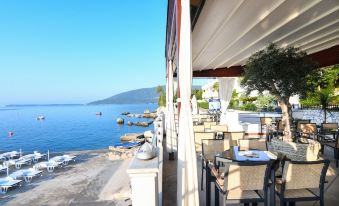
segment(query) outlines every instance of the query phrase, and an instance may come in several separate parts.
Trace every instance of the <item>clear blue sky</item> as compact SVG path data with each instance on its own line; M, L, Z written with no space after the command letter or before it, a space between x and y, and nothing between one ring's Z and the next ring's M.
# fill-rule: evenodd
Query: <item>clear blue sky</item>
M164 54L167 1L162 0L28 0L0 0L0 105L11 104L40 103L86 103L91 101L108 97L120 92L138 88L150 87L165 83L165 63Z

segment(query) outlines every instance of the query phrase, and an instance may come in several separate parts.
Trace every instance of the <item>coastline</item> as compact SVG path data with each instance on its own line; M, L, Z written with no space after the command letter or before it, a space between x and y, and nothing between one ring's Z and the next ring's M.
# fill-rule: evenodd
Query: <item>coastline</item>
M64 152L63 154L77 155L75 163L71 163L64 167L56 169L53 173L43 172L42 176L35 179L30 184L24 183L21 187L11 190L5 195L0 196L0 205L12 206L17 205L87 205L115 205L126 206L131 204L130 197L129 179L126 170L131 159L130 157L124 160L110 160L107 155L108 149L92 150L72 151ZM60 154L59 152L49 154L53 156ZM5 173L0 175L4 177Z

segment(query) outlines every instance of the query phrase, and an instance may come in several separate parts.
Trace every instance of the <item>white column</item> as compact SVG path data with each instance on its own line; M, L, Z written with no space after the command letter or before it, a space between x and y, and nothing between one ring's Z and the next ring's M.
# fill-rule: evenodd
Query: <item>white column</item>
M235 78L218 78L219 86L219 96L221 104L221 111L220 124L228 124L231 123L227 121L227 109L229 104L232 97L232 93L234 88ZM239 122L237 121L236 121L237 123ZM234 123L234 118L233 121Z
M174 94L173 87L173 65L171 59L168 64L168 92L167 111L167 117L166 121L165 121L167 125L166 128L166 148L167 152L171 153L177 151L177 135L175 123L174 114L174 109L173 98Z
M197 160L195 148L191 108L190 101L192 82L192 67L191 44L191 33L190 10L190 1L186 0L181 0L181 19L180 36L179 59L178 70L181 104L179 122L178 151L178 162L177 173L178 177L177 188L177 205L184 206L199 206L197 171Z

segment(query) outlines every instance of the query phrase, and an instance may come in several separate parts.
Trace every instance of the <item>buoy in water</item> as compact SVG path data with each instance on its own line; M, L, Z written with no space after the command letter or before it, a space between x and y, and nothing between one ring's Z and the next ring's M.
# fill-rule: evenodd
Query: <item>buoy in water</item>
M102 112L97 112L96 114L97 116L101 116L102 114Z
M14 135L14 132L10 131L9 133L8 131L8 136L11 137Z

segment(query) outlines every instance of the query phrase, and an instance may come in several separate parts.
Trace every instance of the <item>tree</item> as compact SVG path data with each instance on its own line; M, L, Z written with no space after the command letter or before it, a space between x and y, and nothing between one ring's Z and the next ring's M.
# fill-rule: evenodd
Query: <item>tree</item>
M213 90L215 91L219 91L219 82L215 82L213 85Z
M164 91L163 87L159 85L159 86L156 87L156 91L159 95L158 104L160 106L166 106L166 93Z
M252 91L256 90L260 92L268 91L277 99L282 111L282 119L284 127L284 136L289 139L292 137L291 132L291 106L289 103L289 98L294 95L305 96L308 90L307 83L309 76L312 76L316 69L316 65L308 59L306 53L295 47L278 48L275 44L271 43L263 50L259 51L251 56L247 62L244 69L244 77L241 83L246 89L248 94Z
M202 100L202 98L203 90L201 89L196 89L192 91L192 96L195 95L197 100Z

